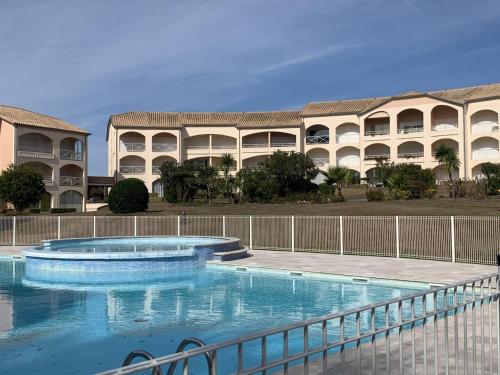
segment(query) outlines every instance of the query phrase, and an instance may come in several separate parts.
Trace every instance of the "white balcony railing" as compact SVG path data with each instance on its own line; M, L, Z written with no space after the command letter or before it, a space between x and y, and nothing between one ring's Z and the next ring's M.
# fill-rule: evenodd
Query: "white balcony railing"
M499 148L487 147L485 147L480 149L472 150L472 160L481 160L496 159L500 158Z
M477 123L472 125L472 133L475 134L481 134L497 132L499 131L499 125L493 122L484 122L482 123Z
M435 150L434 149L431 153L431 154L435 159L437 152L436 150ZM455 149L457 157L458 156L459 156L458 150Z
M52 149L48 148L40 148L34 147L24 146L20 145L19 148L18 152L18 156L25 157L36 158L49 159L53 159L54 157L54 153Z
M212 144L212 149L217 150L234 150L236 149L236 145L225 145L221 144L221 145Z
M207 149L207 150L209 149L209 145L208 144L206 145L187 145L186 148L192 150L200 150Z
M144 174L145 172L145 167L143 166L120 166L120 173L125 174Z
M369 137L378 136L386 135L390 134L390 130L388 129L377 129L375 130L366 130L365 132L365 136L371 136Z
M144 152L145 150L145 143L123 143L123 148L128 152Z
M153 165L152 168L152 174L158 174L162 173L160 171L160 166L157 166Z
M61 150L60 153L60 158L63 160L72 160L79 161L83 160L83 153L81 152L77 152L70 150Z
M398 153L398 158L404 158L408 159L413 158L421 158L424 156L424 152L401 152L403 153Z
M177 149L177 144L161 143L153 143L152 146L152 152L169 152L176 151Z
M306 144L329 144L329 135L321 135L319 136L305 136Z
M423 126L411 126L413 127L408 127L398 128L397 132L399 133L397 134L407 134L418 133L423 132Z
M242 148L267 148L270 146L266 143L243 143L242 146Z
M336 143L339 144L359 143L359 134L350 134L348 135L337 135L336 138Z
M83 177L65 176L60 176L60 185L63 186L83 186Z
M292 147L296 147L296 143L294 142L272 142L271 145L272 148L277 148Z
M451 118L443 118L435 119L433 122L432 127L432 131L439 131L454 130L458 129L458 123L457 118L449 117Z
M51 176L44 176L43 179L44 185L47 186L54 186L54 181Z
M319 167L325 167L329 165L329 158L311 158L316 166Z
M384 159L388 159L390 158L390 154L367 154L366 156L365 154L364 160L371 160Z

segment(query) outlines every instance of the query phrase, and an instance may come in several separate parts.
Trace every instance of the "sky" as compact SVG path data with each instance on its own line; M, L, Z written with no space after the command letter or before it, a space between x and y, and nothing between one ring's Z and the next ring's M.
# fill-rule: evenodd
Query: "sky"
M200 0L77 0L0 0L0 103L24 108L61 118L92 133L89 139L89 175L107 175L106 127L110 115L131 111L243 111L297 109L312 101L392 95L413 90L425 91L500 82L500 2L496 0L463 1L459 0Z

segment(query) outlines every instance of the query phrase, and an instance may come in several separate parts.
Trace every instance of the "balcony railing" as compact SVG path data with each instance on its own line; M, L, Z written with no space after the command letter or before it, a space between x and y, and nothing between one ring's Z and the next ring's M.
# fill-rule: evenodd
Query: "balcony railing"
M457 118L443 118L439 119L435 119L433 122L432 127L432 131L439 131L454 130L458 129L458 125Z
M63 186L83 186L83 177L65 176L60 176L60 185Z
M207 149L207 150L209 149L209 145L208 144L206 145L186 145L186 148L189 149L196 150Z
M491 147L493 148L484 148L476 150L472 149L472 160L481 160L496 159L500 158L499 149L500 148L495 148Z
M20 145L19 148L18 152L18 156L24 157L37 158L48 159L52 159L54 158L54 154L53 149L47 148L43 148L24 146Z
M404 152L402 153L398 153L398 158L404 158L408 159L413 158L421 158L424 156L424 152Z
M271 145L272 148L289 147L296 147L296 143L294 142L272 142Z
M44 176L43 179L44 185L47 186L54 186L54 181L51 176Z
M311 158L316 166L319 167L325 167L329 165L329 158Z
M390 158L390 154L367 154L366 156L365 154L364 160L372 160L383 159L387 160Z
M243 143L242 146L242 148L267 148L270 146L266 143Z
M152 174L161 174L160 170L160 166L157 166L153 165L152 168Z
M177 149L177 144L161 143L153 143L152 146L152 152L169 152L176 151Z
M144 174L145 172L145 167L143 166L120 166L120 173L125 174Z
M499 132L499 125L492 122L491 123L479 124L473 124L472 127L472 133L475 134L484 134L486 133Z
M423 132L423 126L411 126L413 127L408 127L398 128L397 132L399 133L397 134L407 134L418 133Z
M359 134L353 135L355 134L351 135L337 135L336 138L336 143L339 144L358 143L359 141Z
M217 150L234 150L236 149L236 145L219 145L213 144L212 147L212 149Z
M329 144L329 135L323 135L321 136L306 136L305 139L306 140L306 144Z
M390 130L388 129L378 129L376 130L366 130L365 132L365 136L371 136L369 137L378 136L386 135L390 134Z
M60 153L60 158L63 160L72 160L79 161L83 160L83 152L77 152L70 150L61 150Z
M145 150L145 143L123 143L123 148L128 152L144 152Z

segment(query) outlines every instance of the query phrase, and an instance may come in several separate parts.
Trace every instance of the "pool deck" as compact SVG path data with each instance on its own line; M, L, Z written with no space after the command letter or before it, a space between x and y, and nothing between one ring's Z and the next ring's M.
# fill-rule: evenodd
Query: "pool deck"
M297 252L270 251L264 250L252 250L249 258L224 262L225 265L282 269L293 271L316 272L348 276L352 276L431 283L436 284L448 284L497 272L497 267L495 266L412 259L401 259L385 257L341 255Z

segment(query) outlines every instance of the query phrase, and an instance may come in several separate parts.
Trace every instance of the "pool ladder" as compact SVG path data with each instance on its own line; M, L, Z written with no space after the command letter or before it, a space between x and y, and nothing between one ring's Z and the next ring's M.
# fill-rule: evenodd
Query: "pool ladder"
M133 360L138 357L143 358L146 360L152 360L156 358L150 353L146 351L142 350L134 350L128 354L123 363L122 366L123 367L130 365ZM182 340L177 349L176 354L185 350L186 346L192 344L199 347L202 347L206 345L203 341L197 338L192 337ZM205 353L204 355L206 359L208 368L208 375L213 375L213 358L211 354ZM151 373L153 375L163 375L163 372L160 366L154 366ZM166 375L173 375L177 365L176 361L169 366Z

